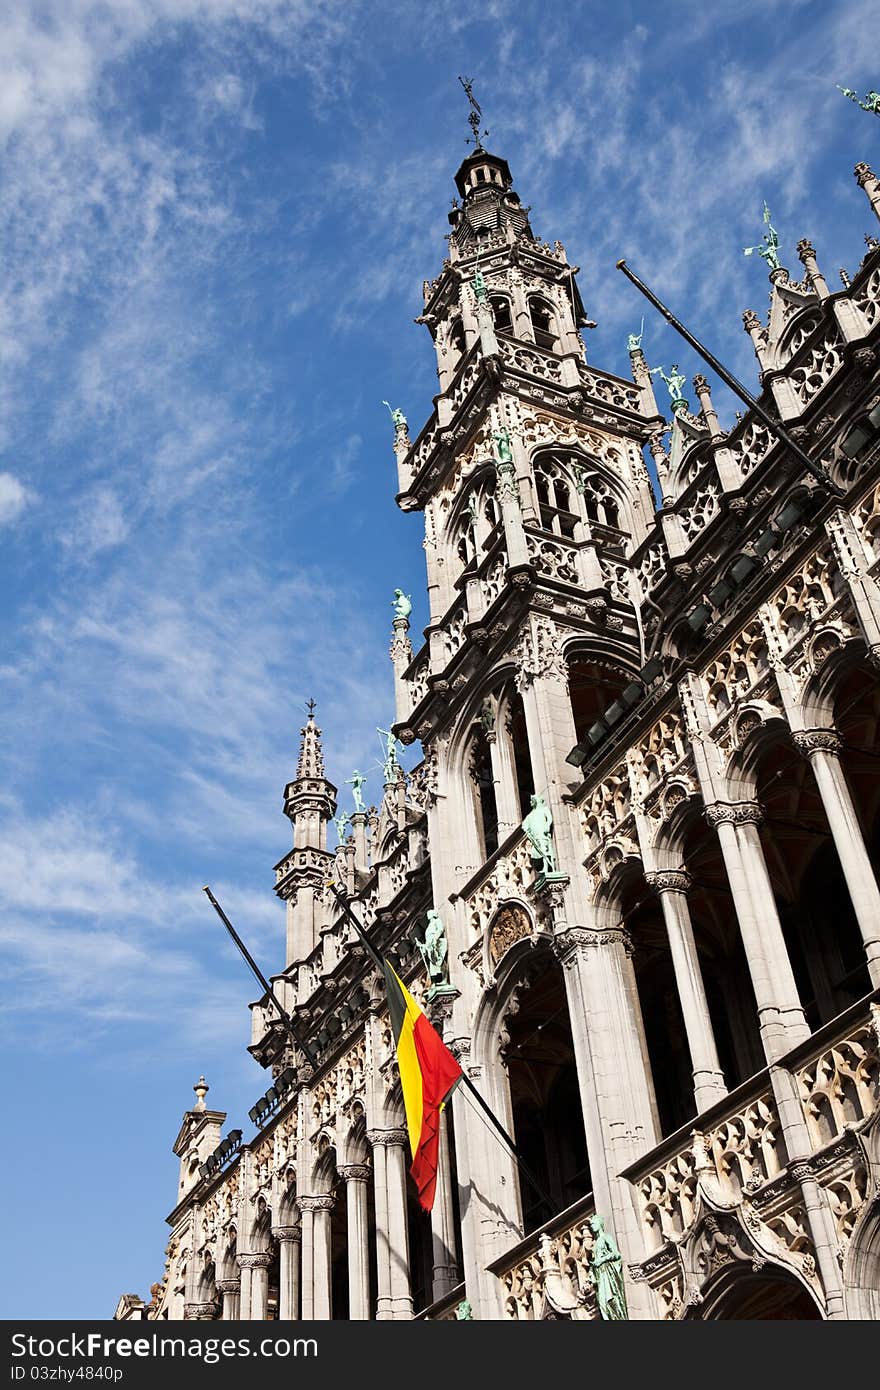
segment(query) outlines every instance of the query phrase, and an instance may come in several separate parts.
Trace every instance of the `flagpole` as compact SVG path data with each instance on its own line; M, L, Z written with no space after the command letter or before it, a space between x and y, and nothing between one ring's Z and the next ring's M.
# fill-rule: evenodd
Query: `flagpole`
M791 451L809 473L833 496L842 496L844 490L837 485L822 466L809 457L792 436L781 421L770 414L736 377L726 369L710 351L677 319L667 307L631 269L623 258L616 262L616 266L626 277L662 315L667 321L718 375L721 379L759 418L768 430Z
M471 1080L462 1068L460 1081L477 1102L481 1110L508 1147L516 1161L523 1175L528 1181L538 1196L552 1207L553 1201L532 1173L513 1139L495 1115ZM362 925L355 916L348 902L334 881L328 881L327 885L332 891L337 902L350 922L371 959L380 970L384 970L384 962L367 937Z
M209 886L205 886L203 890L226 928L229 934L258 981L277 1009L282 1022L292 1041L303 1054L313 1069L318 1070L318 1061L306 1043L298 1036L290 1016L280 1003L272 986L262 973L247 948L213 894Z

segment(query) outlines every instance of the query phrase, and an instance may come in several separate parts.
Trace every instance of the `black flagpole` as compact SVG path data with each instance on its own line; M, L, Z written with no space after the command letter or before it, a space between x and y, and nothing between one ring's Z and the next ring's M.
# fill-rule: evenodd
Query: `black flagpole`
M247 948L213 894L209 886L205 886L203 890L253 973L275 1006L282 1022L292 1041L303 1054L313 1069L318 1070L318 1061L308 1046L297 1034L290 1016L280 1003L272 987L260 970Z
M834 496L844 496L844 490L837 485L823 468L809 457L780 422L772 417L760 403L671 312L626 264L622 258L615 265L647 299L743 402L751 408L769 430L794 454L809 473Z
M475 1099L482 1111L509 1148L524 1176L541 1199L553 1207L553 1201L538 1182L530 1170L513 1139L502 1125L463 1069L462 1068L460 1081ZM349 904L335 882L329 880L327 884L374 964L384 973L384 963L368 938L362 925L355 916Z

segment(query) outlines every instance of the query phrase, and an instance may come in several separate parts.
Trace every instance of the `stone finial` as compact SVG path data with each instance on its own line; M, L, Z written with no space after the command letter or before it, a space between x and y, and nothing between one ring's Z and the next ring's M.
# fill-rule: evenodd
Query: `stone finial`
M194 1092L196 1093L197 1099L194 1109L197 1111L203 1111L206 1109L205 1102L205 1096L210 1088L203 1075L202 1075L193 1087Z
M710 385L707 378L702 374L697 373L693 379L693 386L698 396L709 395L711 391Z
M808 238L803 238L798 241L796 249L798 256L802 263L806 266L809 260L815 258L815 249Z
M756 330L760 330L762 326L760 319L753 309L746 309L742 315L742 319L745 330L750 333Z

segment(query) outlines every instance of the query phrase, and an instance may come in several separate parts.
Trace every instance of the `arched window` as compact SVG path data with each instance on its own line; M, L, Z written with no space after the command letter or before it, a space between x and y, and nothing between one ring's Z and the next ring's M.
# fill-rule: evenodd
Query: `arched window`
M461 355L466 351L466 342L463 324L460 318L456 318L451 325L449 335L449 342L451 347Z
M540 347L551 350L555 350L557 345L557 336L555 326L555 317L551 306L543 299L537 296L532 296L528 302L535 343Z
M490 302L493 313L496 333L509 336L513 334L513 326L510 302L506 297L498 295L490 297Z
M469 771L474 787L476 817L481 839L484 858L488 858L498 848L498 813L490 750L485 730L480 727L474 734L470 750Z
M540 522L542 529L573 539L576 533L578 515L572 510L571 493L568 482L562 477L559 463L550 455L537 461L535 465L535 485L539 506Z

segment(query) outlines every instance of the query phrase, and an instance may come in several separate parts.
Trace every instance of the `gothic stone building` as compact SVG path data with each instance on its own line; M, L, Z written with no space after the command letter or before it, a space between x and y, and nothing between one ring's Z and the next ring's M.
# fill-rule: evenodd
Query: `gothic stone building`
M315 1071L295 1052L267 997L252 1004L252 1051L272 1082L251 1113L255 1137L223 1136L224 1112L206 1108L203 1080L173 1147L181 1165L164 1275L149 1304L125 1294L116 1316L183 1319L597 1319L590 1274L591 1214L600 1212L621 1249L631 1319L866 1318L880 1316L880 891L880 242L870 237L859 271L831 290L806 239L797 244L803 278L772 268L768 319L743 315L759 364L762 402L831 477L819 482L751 412L723 430L705 376L693 379L697 410L680 400L665 422L640 345L631 338L631 380L588 365L579 331L588 323L564 246L535 237L504 160L477 148L459 168L447 260L425 288L422 317L436 348L440 394L416 438L396 415L397 505L424 514L430 621L415 652L406 616L395 617L391 644L399 740L422 745L423 759L407 777L391 761L381 805L354 814L341 845L327 846L338 790L327 778L315 717L305 724L297 773L283 794L294 846L275 868L275 891L287 904L286 956L273 984L318 1057ZM339 881L380 950L388 954L541 1180L536 1192L464 1094L444 1111L438 1194L430 1217L416 1204L384 989L326 886ZM550 807L558 874L540 876L520 825L534 792ZM430 908L441 913L448 943L449 989L429 989L417 946ZM880 180L862 163L856 182L880 218ZM643 457L652 453L662 499L658 507Z

